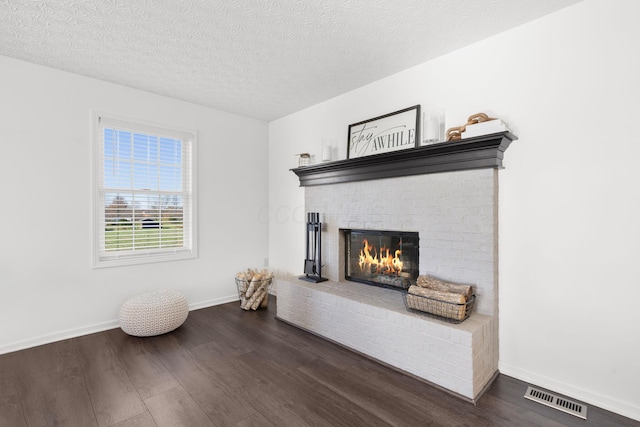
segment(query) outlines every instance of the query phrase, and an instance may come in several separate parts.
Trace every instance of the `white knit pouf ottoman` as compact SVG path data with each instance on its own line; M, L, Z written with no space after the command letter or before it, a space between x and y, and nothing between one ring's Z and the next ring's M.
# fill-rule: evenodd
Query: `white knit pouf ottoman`
M180 292L169 290L160 290L129 298L121 307L119 313L119 320L121 329L129 335L142 337L160 335L174 330L181 326L187 318L189 310L187 301L184 295Z

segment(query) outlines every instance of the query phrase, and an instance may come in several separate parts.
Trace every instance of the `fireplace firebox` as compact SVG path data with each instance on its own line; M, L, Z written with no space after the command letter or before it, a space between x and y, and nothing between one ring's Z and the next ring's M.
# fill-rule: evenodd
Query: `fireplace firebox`
M345 279L372 285L400 290L404 290L415 284L419 273L419 234L415 232L380 230L370 230L340 229L344 236L345 246L344 262L345 266Z

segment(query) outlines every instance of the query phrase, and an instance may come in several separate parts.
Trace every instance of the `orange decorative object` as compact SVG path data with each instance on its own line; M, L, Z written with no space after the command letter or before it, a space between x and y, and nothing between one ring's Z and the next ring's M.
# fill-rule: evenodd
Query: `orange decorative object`
M446 133L446 141L453 141L460 140L462 137L461 133L465 131L467 125L471 125L492 120L496 120L496 118L491 118L486 114L481 112L469 116L466 124L462 126L449 128Z
M460 140L461 138L461 133L465 130L466 126L465 124L465 126L453 127L448 129L446 133L446 139L447 141L451 141Z

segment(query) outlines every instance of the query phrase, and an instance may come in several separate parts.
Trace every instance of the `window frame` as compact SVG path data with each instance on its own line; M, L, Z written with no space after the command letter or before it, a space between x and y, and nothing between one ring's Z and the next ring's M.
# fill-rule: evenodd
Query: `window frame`
M193 259L198 257L197 184L197 131L108 113L92 110L92 223L92 262L93 268L111 267ZM183 242L190 241L190 245L180 247L144 250L118 251L108 254L101 247L105 239L106 227L105 212L106 204L102 193L109 191L105 186L103 172L104 152L103 130L106 127L171 138L180 139L188 145L183 149L182 167L188 169L182 173L191 174L183 180L183 194L187 194L188 199L183 202ZM164 193L160 190L149 190L149 194Z

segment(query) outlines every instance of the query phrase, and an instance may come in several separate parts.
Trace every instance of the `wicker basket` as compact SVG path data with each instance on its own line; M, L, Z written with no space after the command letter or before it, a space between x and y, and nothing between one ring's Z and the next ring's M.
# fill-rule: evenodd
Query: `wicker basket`
M268 307L269 295L272 282L272 278L268 278L261 280L252 280L240 279L236 277L235 279L240 299L241 307L246 310ZM251 296L257 295L257 291L265 295L257 301L252 301ZM247 292L253 284L254 289L252 295L247 298Z
M459 304L447 302L422 296L411 294L407 292L403 294L403 299L407 310L412 312L431 317L437 318L444 321L452 323L460 323L468 318L475 302L475 295L472 295L467 303Z

